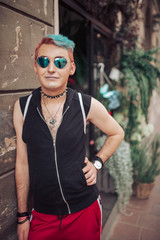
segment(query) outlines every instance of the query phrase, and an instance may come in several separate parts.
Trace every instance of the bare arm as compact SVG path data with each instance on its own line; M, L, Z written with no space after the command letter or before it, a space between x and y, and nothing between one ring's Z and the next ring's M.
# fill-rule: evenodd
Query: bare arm
M104 144L101 149L97 154L97 156L101 158L104 163L116 150L123 139L124 137L124 132L123 130L117 122L111 117L106 109L100 102L93 98L92 97L90 110L87 117L87 121L91 122L96 126L104 133L108 136ZM97 173L97 171L93 164L86 158L85 160L86 166L82 169L85 174L87 185L92 185L96 183Z
M20 107L19 102L18 100L15 104L13 117L14 125L16 132L17 140L16 159L15 175L17 192L18 210L18 212L27 212L27 204L29 188L29 175L28 164L27 151L26 144L23 142L22 137L23 118ZM19 240L27 240L28 238L29 227L30 225L29 221L28 221L23 224L19 225L18 226L18 234Z
M103 161L104 162L114 153L120 144L124 137L124 132L122 128L120 126L109 114L105 107L98 101L96 99L92 98L91 103L91 107L88 116L87 120L91 122L96 126L104 133L107 135L107 138L103 146L99 152L97 154Z

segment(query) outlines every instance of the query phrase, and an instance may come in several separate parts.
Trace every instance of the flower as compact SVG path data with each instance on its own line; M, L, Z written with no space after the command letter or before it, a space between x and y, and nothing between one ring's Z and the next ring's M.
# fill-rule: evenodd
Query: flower
M143 137L147 137L153 133L154 127L152 124L149 124L145 125L142 129L142 133Z
M95 141L94 140L90 140L89 144L91 145L91 146L95 144Z
M132 134L131 139L133 141L141 142L142 138L140 133L136 132Z

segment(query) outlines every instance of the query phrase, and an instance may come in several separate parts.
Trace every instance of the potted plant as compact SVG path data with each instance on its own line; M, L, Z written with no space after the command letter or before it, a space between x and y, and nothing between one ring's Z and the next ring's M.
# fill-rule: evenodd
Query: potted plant
M125 99L123 105L125 105L127 109L127 123L125 136L126 140L130 143L133 134L137 132L138 129L142 122L140 118L144 117L144 121L147 125L148 121L148 110L153 91L153 90L158 89L157 80L160 80L160 68L156 65L160 63L155 56L155 54L158 54L159 50L158 48L146 51L137 48L127 51L123 51L120 63L121 79L119 86L122 93Z
M146 193L142 189L142 185L148 188L152 188L154 184L155 177L159 174L159 141L160 143L158 135L154 138L152 143L148 144L142 139L146 139L147 135L151 137L152 129L151 124L148 124L148 110L153 91L159 88L157 84L160 77L160 68L156 65L160 62L153 56L158 53L159 49L154 49L147 51L140 49L136 48L128 51L123 51L120 64L121 77L120 82L117 87L121 93L122 99L120 108L114 114L115 119L122 125L125 131L125 140L130 144L132 164L133 164L133 176L136 188L136 193L137 197L142 198L148 198L150 192ZM147 130L147 134L142 130Z
M147 143L149 139L147 139L140 144L131 147L131 153L133 166L133 170L134 186L133 188L136 196L140 199L145 199L149 197L151 191L154 186L156 177L160 174L160 135L157 134L150 143Z
M107 161L104 165L108 170L110 175L113 177L115 185L115 191L118 195L118 200L117 202L119 211L125 214L125 208L129 201L130 197L132 194L133 175L133 171L131 158L130 151L130 146L127 142L123 141L122 142L116 151ZM107 136L103 135L96 140L96 145L98 151L102 146Z

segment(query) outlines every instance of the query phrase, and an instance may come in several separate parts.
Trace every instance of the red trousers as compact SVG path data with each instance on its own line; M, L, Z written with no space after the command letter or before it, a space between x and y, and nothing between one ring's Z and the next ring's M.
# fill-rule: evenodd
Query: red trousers
M29 236L28 240L100 240L102 231L102 210L101 205L99 197L93 204L86 208L81 211L64 216L61 220L57 215L51 215L39 213L33 209L32 214L31 227L30 229Z

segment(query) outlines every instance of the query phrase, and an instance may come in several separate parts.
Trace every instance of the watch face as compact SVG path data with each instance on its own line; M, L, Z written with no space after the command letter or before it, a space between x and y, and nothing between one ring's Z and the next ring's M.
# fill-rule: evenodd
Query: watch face
M102 163L100 161L96 160L94 163L95 168L99 170L100 169L102 168Z

